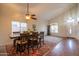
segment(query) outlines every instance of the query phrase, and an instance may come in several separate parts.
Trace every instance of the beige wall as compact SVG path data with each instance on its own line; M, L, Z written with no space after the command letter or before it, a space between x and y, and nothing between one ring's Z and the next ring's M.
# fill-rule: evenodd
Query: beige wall
M8 18L4 18L0 20L0 44L5 44L12 43L12 41L9 37L10 34L12 29L11 28L11 22L14 21L18 21L23 22L27 20L21 20L23 21L19 20L15 20L11 18L10 19ZM44 23L45 21L44 22L40 21L39 23L36 23L37 27L37 31L44 31L46 34L46 23ZM31 25L35 22L31 23L30 26L28 23L28 28L31 28Z
M5 44L9 44L13 42L14 41L10 39L9 36L10 35L12 31L10 30L12 30L11 26L11 22L14 21L26 22L28 23L28 28L32 28L31 27L32 24L36 24L37 26L37 31L45 31L46 33L46 21L43 21L39 19L36 21L32 21L31 19L30 23L27 21L26 21L25 16L25 15L20 12L16 9L12 9L12 7L8 7L4 4L6 7L4 9L3 6L0 6L0 44L4 45Z
M9 16L1 16L0 23L0 37L1 35L0 40L0 44L4 44L11 43L12 40L9 38L9 34L10 35L12 31L10 30L12 30L11 25L12 20L13 21L17 21L24 22L26 20L16 19L16 20L13 18Z
M12 40L9 37L10 34L11 34L11 31L12 29L11 29L11 23L12 21L20 21L20 22L26 22L26 20L23 20L23 19L16 19L16 20L14 18L7 17L7 18L4 16L4 18L0 19L0 44L9 44L9 43L12 43ZM33 23L37 25L36 27L37 27L37 31L41 32L40 31L44 31L46 35L46 22L44 21L35 22L35 21L31 22L30 24L28 24L28 28L31 28L32 25ZM28 23L28 22L27 23Z

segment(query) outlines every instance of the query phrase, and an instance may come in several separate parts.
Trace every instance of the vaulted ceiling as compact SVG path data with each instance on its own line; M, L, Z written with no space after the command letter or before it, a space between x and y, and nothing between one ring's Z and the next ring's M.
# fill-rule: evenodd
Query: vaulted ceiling
M67 10L71 7L73 6L73 4L63 3L49 3L51 4L47 3L30 3L30 13L35 14L36 14L38 19L41 20L48 20L57 16L61 14ZM0 16L12 16L16 17L14 16L19 17L23 17L24 19L26 12L26 7L27 9L26 5L28 4L24 3L10 4L12 3L8 4L0 4Z

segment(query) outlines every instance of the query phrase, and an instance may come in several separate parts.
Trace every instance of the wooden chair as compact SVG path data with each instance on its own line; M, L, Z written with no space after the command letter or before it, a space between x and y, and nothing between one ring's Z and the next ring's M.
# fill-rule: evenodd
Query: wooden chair
M31 36L30 33L26 32L28 33L25 33L21 34L21 40L27 41L27 43L25 47L26 50L27 48L28 54L29 55L31 48L33 52L34 50L34 41L31 33Z
M44 32L40 32L39 34L40 44L41 46L43 44L44 46Z
M31 39L33 40L31 40L33 45L33 47L34 47L38 48L39 46L39 41L38 36L38 32L32 32L32 34Z
M27 42L25 34L20 34L20 40L19 38L16 42L16 52L20 52L20 54L25 51L27 44Z

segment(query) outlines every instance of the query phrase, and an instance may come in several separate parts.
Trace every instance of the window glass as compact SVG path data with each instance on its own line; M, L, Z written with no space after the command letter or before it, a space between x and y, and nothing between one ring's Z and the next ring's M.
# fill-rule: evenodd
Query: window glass
M27 31L27 23L15 21L12 21L12 32L20 32Z
M58 25L59 24L55 23L51 25L51 32L56 33L58 33Z
M28 30L27 29L27 24L25 23L20 23L21 27L21 32Z

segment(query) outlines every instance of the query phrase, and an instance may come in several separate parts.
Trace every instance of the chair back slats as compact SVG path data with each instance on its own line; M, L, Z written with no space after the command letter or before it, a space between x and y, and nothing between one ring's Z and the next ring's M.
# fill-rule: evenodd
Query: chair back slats
M43 39L44 39L44 32L40 32L40 38Z
M43 43L44 45L44 32L40 32L39 37L40 35L40 43Z

